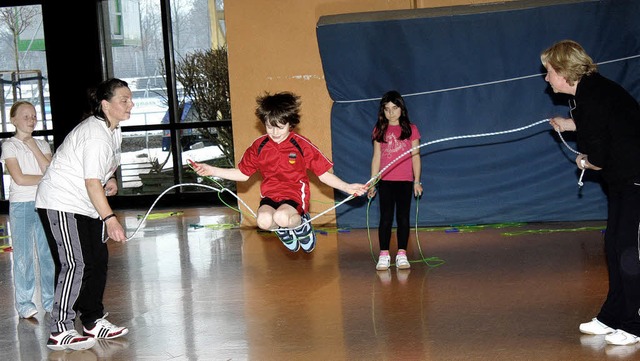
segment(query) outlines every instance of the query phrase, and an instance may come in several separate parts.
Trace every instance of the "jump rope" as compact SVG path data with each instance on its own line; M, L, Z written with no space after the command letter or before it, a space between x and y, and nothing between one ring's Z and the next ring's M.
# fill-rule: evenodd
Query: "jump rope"
M407 155L420 148L439 143L462 139L486 137L517 132L525 130L544 123L548 123L551 119L544 119L529 125L509 130L485 133L447 137L420 144L400 154L365 183L365 188L369 188L375 186L380 179L380 177L387 169ZM131 236L127 237L125 242L130 240L135 237L159 200L167 193L175 188L186 187L200 187L209 189L217 192L219 199L228 207L242 214L242 209L233 207L220 198L222 193L227 192L234 196L242 206L248 210L255 219L257 216L249 206L236 194L222 185L212 177L204 176L220 188L204 184L196 183L184 183L175 185L168 188L159 195L146 213L141 219L139 224ZM412 260L409 262L423 262L430 267L436 267L444 263L444 260L437 257L431 257L427 258L423 254L418 236L419 205L416 201L415 223L416 221L415 234L417 246L421 259L417 260ZM357 196L356 194L352 194L340 202L305 221L302 222L299 226L291 228L280 228L280 230L291 230L299 228L333 210ZM367 233L369 240L371 254L374 262L378 262L374 254L370 235L369 218L369 209L372 199L370 197L367 206ZM569 150L578 155L582 154L568 145L558 129L557 133L562 142ZM579 188L583 186L582 178L585 172L584 161L583 159L582 168L582 172L578 181ZM195 164L192 160L188 160L190 168L195 170Z
M524 130L549 121L551 119L544 119L526 126L509 130L496 132L468 135L456 136L439 139L418 145L401 154L365 183L367 188L375 185L379 180L380 175L395 163L403 157L417 149L430 145L460 139L485 137L516 132ZM168 188L158 196L142 219L132 235L125 240L126 242L135 237L157 203L165 194L173 189L181 187L201 187L213 190L218 193L219 199L228 207L242 214L242 211L224 202L221 197L222 193L227 192L234 196L251 214L254 218L258 218L251 208L247 206L243 200L227 188L223 186L212 177L205 177L221 188L198 183L192 183L178 184ZM535 74L508 79L453 88L436 90L406 95L407 96L430 94L483 86L487 85L521 80L540 76L540 74ZM423 254L418 236L418 213L419 205L416 201L416 224L415 231L417 247L420 253L421 259L412 262L423 262L432 268L445 262L437 257L426 258ZM311 218L302 222L298 227L283 229L280 230L289 230L296 229L320 217L356 197L358 196L354 194L349 196L340 202ZM373 247L370 236L369 217L369 207L372 199L370 197L367 207L367 230L372 258L377 262L376 258L373 252ZM578 187L583 188L583 178L586 168L586 163L585 159L581 159L581 164L582 171L578 181ZM600 65L638 58L640 55L631 56L597 63ZM562 142L569 150L577 155L582 154L569 146L562 136L558 129L557 133ZM335 101L338 103L348 103L365 101L377 99L360 99L362 100L340 101ZM195 168L193 162L189 160L191 169Z

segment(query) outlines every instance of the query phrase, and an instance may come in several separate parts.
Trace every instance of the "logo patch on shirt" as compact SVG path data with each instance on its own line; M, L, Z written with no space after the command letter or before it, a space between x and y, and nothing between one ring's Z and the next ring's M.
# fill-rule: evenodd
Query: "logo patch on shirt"
M297 154L292 152L292 153L289 154L289 163L293 165L294 164L296 163Z

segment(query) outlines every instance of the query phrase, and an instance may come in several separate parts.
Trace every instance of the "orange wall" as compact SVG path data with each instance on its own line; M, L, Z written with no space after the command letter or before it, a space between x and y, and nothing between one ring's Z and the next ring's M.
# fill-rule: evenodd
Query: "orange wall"
M490 1L418 0L247 0L242 1L230 0L225 2L225 15L227 35L234 142L236 162L240 160L241 156L254 139L264 133L264 129L254 115L256 96L264 92L292 91L302 97L302 121L296 131L312 140L318 148L331 158L330 112L332 103L326 87L316 37L316 25L319 17L326 15L373 11L397 10L486 3ZM324 211L334 205L333 190L312 176L311 199L311 216ZM238 196L256 211L259 201L259 176L255 175L247 182L238 184ZM315 224L335 224L335 212L332 211L315 221ZM365 182L371 177L368 173L362 175L361 179L349 179L350 182ZM242 224L255 225L255 218L245 217Z

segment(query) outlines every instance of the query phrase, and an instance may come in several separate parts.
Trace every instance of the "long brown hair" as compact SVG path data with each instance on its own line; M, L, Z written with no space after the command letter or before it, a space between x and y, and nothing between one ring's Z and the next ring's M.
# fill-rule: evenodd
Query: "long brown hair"
M407 139L412 135L411 124L409 118L407 109L404 100L398 91L392 90L384 94L380 102L378 113L378 117L372 137L372 141L377 141L381 143L385 143L385 134L388 128L389 122L385 114L385 105L390 102L401 108L401 114L399 118L399 124L401 127L401 132L399 140Z

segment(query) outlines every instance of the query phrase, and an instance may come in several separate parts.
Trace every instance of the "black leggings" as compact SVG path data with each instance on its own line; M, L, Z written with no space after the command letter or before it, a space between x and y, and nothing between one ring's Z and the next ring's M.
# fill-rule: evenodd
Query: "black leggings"
M409 181L388 181L380 180L377 185L377 193L379 198L380 212L380 219L378 231L380 250L389 250L394 216L394 210L397 224L397 239L398 249L407 249L410 227L410 209L413 192L413 182Z
M597 316L598 320L615 329L621 329L635 335L640 335L640 316L638 312L640 305L640 268L639 253L640 237L639 233L640 223L640 186L632 185L627 185L620 189L608 191L608 216L604 242L609 278L609 288L607 297Z

